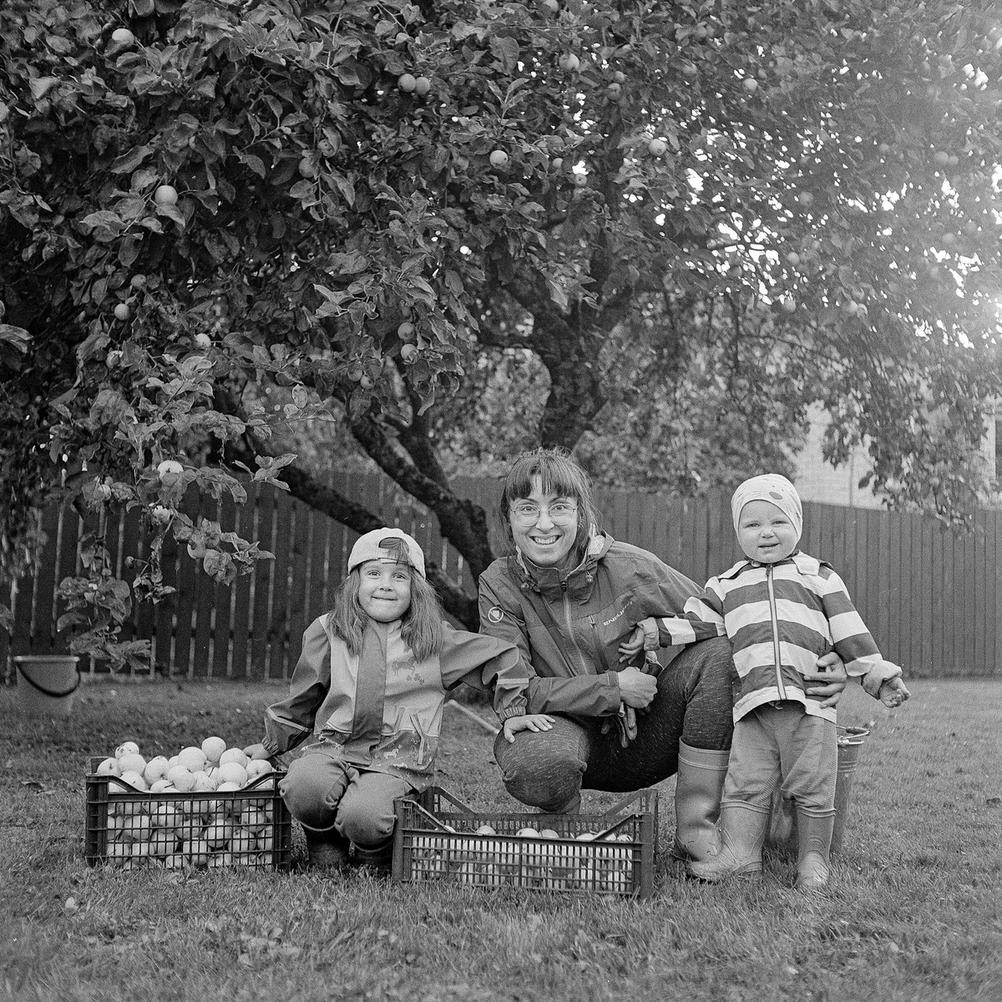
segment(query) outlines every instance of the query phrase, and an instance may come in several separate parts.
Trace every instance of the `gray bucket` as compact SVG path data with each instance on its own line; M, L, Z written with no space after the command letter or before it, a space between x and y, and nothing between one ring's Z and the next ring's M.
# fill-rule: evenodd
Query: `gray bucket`
M77 667L78 656L51 654L47 655L23 655L14 657L17 678L16 691L19 704L25 714L61 717L69 717L72 711L75 693L81 682Z

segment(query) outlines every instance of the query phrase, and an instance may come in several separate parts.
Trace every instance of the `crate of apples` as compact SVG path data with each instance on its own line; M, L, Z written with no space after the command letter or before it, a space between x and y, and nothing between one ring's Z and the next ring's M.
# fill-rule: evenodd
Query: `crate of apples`
M646 790L617 811L599 815L548 815L473 811L439 788L432 788L419 797L397 800L393 876L398 882L451 881L483 887L521 887L536 890L646 896L652 887L654 833L656 829L656 794Z
M291 819L277 789L281 776L267 760L253 760L218 736L209 736L198 745L187 746L174 755L144 755L135 741L122 742L106 759L92 759L86 781L85 858L90 865L104 863L123 870L155 865L173 869L243 866L288 869L291 857Z

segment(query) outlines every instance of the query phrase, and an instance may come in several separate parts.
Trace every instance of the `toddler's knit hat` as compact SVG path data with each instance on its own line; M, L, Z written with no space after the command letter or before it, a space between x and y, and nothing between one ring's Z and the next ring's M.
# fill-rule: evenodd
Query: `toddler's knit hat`
M786 477L776 474L766 474L750 478L741 483L734 492L731 502L732 517L735 531L737 531L741 511L747 503L757 500L764 500L777 506L789 519L797 534L798 540L802 533L803 518L801 501L795 487Z

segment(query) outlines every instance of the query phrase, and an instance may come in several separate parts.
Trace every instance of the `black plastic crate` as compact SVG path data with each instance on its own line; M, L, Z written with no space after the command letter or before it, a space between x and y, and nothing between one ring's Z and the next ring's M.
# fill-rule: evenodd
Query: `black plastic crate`
M431 787L418 797L399 798L395 803L396 823L394 837L392 879L396 882L451 881L489 888L518 887L549 891L647 897L653 890L654 846L657 829L657 793L648 789L629 796L602 814L544 814L473 810L439 787Z
M107 864L125 869L153 866L200 869L237 866L285 870L290 869L292 846L291 817L277 789L284 772L274 771L261 776L239 790L193 793L140 791L116 776L97 775L94 771L101 758L91 759L86 779L85 858L89 865Z

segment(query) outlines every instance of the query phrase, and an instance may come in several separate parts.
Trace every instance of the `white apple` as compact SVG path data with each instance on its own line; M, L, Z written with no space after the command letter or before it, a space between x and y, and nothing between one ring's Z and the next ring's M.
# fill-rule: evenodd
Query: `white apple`
M195 783L195 778L192 771L180 764L169 770L166 778L170 783L178 792L187 793L193 790Z
M126 754L135 754L139 753L139 747L134 741L126 741L116 747L114 754L117 759Z
M127 784L137 790L144 792L148 791L148 785L140 772L133 770L123 770L121 777L122 782Z
M190 746L181 750L178 754L178 764L185 768L192 773L204 770L206 763L206 757L201 748L194 746Z
M168 759L164 756L156 756L147 762L143 772L144 779L151 785L155 782L166 777L169 768Z
M233 783L235 789L240 789L247 783L248 779L247 771L244 766L234 761L221 763L216 771L216 773L220 782L216 789L222 789L223 785L227 783Z
M240 748L236 747L229 747L224 750L219 757L218 764L221 766L228 763L235 763L245 768L250 760L246 753Z
M121 769L117 758L110 757L105 759L95 768L95 775L104 775L117 777L121 775Z
M224 739L218 736L208 736L201 743L201 750L205 757L206 761L214 765L219 763L221 755L226 751L226 743Z

